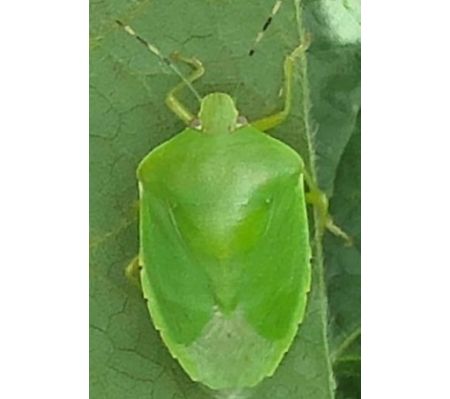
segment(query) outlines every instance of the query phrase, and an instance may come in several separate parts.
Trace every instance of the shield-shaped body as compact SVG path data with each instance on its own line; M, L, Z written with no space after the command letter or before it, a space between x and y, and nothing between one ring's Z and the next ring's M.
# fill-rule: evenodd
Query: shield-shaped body
M191 378L213 389L241 388L254 386L267 376L272 375L292 342L304 314L310 283L310 251L303 181L303 162L297 153L285 144L248 125L228 134L209 134L189 128L149 153L140 164L138 171L140 191L140 252L142 288L154 323L167 347Z

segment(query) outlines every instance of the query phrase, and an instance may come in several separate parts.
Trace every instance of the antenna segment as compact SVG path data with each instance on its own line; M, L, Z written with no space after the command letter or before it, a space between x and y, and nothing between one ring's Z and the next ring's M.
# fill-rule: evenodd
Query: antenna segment
M252 47L249 52L249 56L252 56L255 52L255 50L258 44L262 39L265 33L269 27L273 19L278 12L281 7L282 3L282 0L276 0L276 1L273 7L270 15L263 25L262 29L261 30L256 37L255 41Z
M124 24L120 21L116 19L116 23L127 33L135 38L143 45L152 53L160 59L163 63L171 68L175 72L191 91L199 102L201 102L201 98L199 94L195 89L191 83L180 71L173 62L160 51L156 46L149 42L144 39L140 36L129 26Z

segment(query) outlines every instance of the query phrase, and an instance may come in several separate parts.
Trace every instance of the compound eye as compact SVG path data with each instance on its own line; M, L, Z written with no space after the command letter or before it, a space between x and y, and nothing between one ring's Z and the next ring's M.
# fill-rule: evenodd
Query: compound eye
M197 130L201 130L201 124L200 119L196 118L190 123L190 127Z
M237 127L241 127L247 125L248 123L248 119L247 121L246 117L242 116L238 116L237 121Z

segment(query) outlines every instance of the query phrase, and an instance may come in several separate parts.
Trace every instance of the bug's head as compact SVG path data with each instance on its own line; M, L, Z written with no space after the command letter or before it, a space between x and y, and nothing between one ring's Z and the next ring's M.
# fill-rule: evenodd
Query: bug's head
M224 93L213 93L206 96L202 100L199 115L200 122L202 127L203 132L215 134L228 133L232 132L236 129L238 114L234 101L230 96Z

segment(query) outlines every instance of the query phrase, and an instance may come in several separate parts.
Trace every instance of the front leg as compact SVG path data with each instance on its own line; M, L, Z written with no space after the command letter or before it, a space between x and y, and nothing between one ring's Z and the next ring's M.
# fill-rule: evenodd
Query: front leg
M261 131L266 131L275 127L285 121L291 111L292 103L292 89L294 77L294 70L293 70L296 59L304 56L310 44L310 37L306 35L306 39L290 54L285 58L284 65L284 90L283 88L285 102L282 110L270 116L251 122L252 126Z

